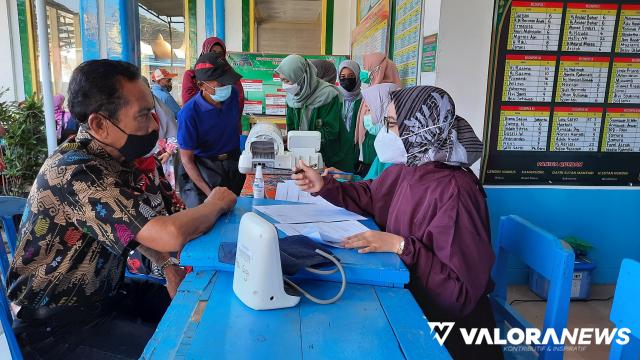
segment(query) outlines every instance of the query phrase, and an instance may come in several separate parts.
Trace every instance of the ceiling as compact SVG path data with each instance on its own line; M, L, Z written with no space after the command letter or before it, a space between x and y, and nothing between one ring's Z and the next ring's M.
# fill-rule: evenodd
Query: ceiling
M273 22L286 23L319 23L321 18L322 0L255 0L255 18L257 23Z
M169 17L184 17L184 2L181 0L139 0L139 4L150 10L160 16Z

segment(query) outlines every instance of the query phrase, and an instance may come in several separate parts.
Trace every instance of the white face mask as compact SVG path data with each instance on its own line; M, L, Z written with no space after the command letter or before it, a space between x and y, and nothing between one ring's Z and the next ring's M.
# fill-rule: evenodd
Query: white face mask
M285 91L286 92L291 95L295 95L299 92L300 88L301 87L297 84L288 84L284 83L283 82L282 87Z
M425 148L418 149L410 154L407 154L407 152L402 141L404 139L418 134L430 129L446 125L454 121L453 119L451 121L424 128L412 134L409 134L401 137L383 127L378 134L374 142L374 146L379 160L384 163L406 164L408 155L410 156L425 150ZM465 149L460 144L459 148ZM433 153L433 149L429 151Z
M390 131L385 127L383 127L376 136L374 143L374 147L380 162L384 163L401 164L405 164L407 160L407 152L401 139L398 135Z

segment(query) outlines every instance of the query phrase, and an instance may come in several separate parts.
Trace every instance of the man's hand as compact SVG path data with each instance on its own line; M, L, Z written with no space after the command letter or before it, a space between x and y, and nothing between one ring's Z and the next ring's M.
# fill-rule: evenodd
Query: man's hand
M169 159L171 155L170 153L166 152L164 153L158 157L162 164L165 164Z
M186 275L186 270L176 265L172 265L166 267L164 271L164 275L166 279L166 284L167 290L171 298L173 299L177 292L179 286Z
M324 182L321 176L316 169L314 169L308 166L300 159L298 165L294 170L294 174L291 175L291 179L295 181L296 185L303 191L312 193L316 193L320 191L324 185Z
M359 248L358 253L379 252L386 252L397 253L403 238L400 236L385 232L377 231L366 231L346 238L343 244L346 248Z
M216 202L220 204L222 208L225 213L231 211L235 206L237 200L237 196L231 191L225 187L215 187L209 194L205 202Z

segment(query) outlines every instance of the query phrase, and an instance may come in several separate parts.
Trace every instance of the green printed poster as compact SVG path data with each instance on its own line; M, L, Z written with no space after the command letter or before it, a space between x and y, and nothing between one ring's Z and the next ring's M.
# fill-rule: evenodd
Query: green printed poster
M436 68L436 61L437 39L438 33L423 37L423 46L422 61L421 72L434 72Z
M275 70L287 54L242 53L228 53L227 58L229 62L242 77L241 81L244 89L245 97L244 113L251 114L277 116L282 116L286 115L286 94L282 88L282 84ZM337 68L342 61L348 59L346 56L326 55L305 55L304 57L308 59L325 59L334 63Z

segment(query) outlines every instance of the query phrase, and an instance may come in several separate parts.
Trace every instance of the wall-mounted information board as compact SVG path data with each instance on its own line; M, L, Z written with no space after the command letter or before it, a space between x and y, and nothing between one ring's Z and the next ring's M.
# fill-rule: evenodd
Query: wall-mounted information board
M375 1L365 1L365 3L376 4L361 20L356 28L352 32L352 36L351 53L352 59L363 65L363 55L368 53L379 52L387 54L388 45L387 44L389 29L389 0L382 0L377 2Z
M486 120L485 147L482 175L485 184L541 185L640 185L640 3L631 0L573 1L496 1L496 8Z
M249 114L281 116L286 115L286 94L282 88L282 84L279 77L274 71L287 55L283 54L251 53L240 53L228 52L227 59L233 67L242 77L241 81L244 89L245 97L244 113ZM347 56L333 55L303 55L308 59L324 59L333 62L337 68L342 61L348 59Z
M423 4L422 0L395 0L395 9L393 43L394 43L392 59L397 66L401 81L403 86L415 86L417 81L419 62L419 54L421 43L421 36L422 12Z

